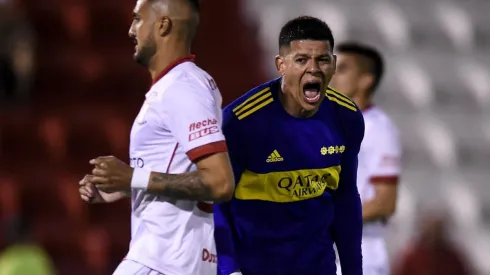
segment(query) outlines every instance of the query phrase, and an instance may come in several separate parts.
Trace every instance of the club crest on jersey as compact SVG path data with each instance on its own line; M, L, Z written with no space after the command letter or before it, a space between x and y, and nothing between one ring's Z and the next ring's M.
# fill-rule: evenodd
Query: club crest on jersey
M324 146L320 149L320 153L323 155L329 155L343 153L345 150L346 149L344 145L340 145L342 146L329 146L328 148Z

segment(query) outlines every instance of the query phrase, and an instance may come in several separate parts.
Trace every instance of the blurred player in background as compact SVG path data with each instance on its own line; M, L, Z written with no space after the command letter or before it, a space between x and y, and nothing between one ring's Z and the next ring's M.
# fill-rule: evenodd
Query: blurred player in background
M282 77L256 87L226 107L224 111L223 126L236 179L235 195L232 201L215 205L215 235L218 252L219 275L227 275L240 271L245 275L268 275L272 274L291 275L334 275L336 270L334 244L338 247L342 267L347 275L362 275L361 243L362 229L361 204L356 184L357 158L364 132L364 124L361 112L352 101L345 96L327 88L336 68L336 58L333 54L334 40L330 29L324 21L311 17L300 17L290 21L282 28L279 38L279 54L276 58L277 69Z
M368 46L355 43L344 43L337 47L338 58L337 71L332 81L332 86L338 89L354 100L362 111L365 122L365 135L360 149L357 179L358 189L361 196L364 222L362 247L363 253L364 275L384 275L389 274L389 260L385 246L384 235L387 220L395 211L397 195L397 187L400 170L401 147L397 128L385 112L373 105L372 98L381 80L383 73L383 61L379 52Z
M132 238L128 254L116 270L114 275L163 275L215 275L217 271L212 210L212 204L205 201L221 201L230 199L234 189L234 180L225 140L221 130L221 95L212 77L194 64L190 49L199 19L198 0L138 0L129 34L135 43L135 60L147 68L153 79L153 84L131 130L130 153L130 166L114 157L100 157L89 162L95 166L94 170L81 181L80 191L82 199L92 202L112 202L131 193L132 203Z

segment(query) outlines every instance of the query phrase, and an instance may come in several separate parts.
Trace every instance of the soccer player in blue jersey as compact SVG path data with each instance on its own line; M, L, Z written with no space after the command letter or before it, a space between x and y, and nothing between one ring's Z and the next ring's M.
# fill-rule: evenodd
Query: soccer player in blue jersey
M356 185L357 157L364 134L364 123L361 111L351 99L327 87L336 69L336 58L333 54L334 41L331 30L325 22L312 17L298 17L286 23L279 34L279 54L275 60L277 69L281 77L256 87L225 108L223 116L223 127L236 180L236 189L232 201L215 205L215 236L217 248L219 273L223 275L237 274L252 275L336 275L334 244L337 246L343 275L362 275L361 241L362 229L362 215L360 198Z

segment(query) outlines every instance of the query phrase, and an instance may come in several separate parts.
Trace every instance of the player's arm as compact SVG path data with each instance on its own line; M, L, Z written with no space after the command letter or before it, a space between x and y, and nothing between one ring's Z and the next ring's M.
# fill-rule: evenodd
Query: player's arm
M234 179L228 155L226 152L216 152L204 156L200 159L195 160L198 170L181 174L169 174L165 173L151 172L150 178L147 191L151 193L156 193L160 195L167 196L176 199L184 200L207 201L226 201L230 199L233 193L234 184L233 183Z
M240 271L240 267L237 260L235 250L233 239L234 231L230 209L230 202L222 202L214 205L213 209L214 213L214 219L215 227L214 234L217 251L218 263L218 275L229 275Z
M333 236L337 249L343 275L362 275L362 254L361 250L362 230L362 213L361 202L357 187L357 157L364 134L364 121L360 109L355 113L346 115L344 123L344 132L346 136L346 149L341 161L341 170L339 186L334 195L334 205L335 217L332 229Z
M388 218L395 212L397 199L397 188L399 176L401 169L400 165L401 161L401 148L399 138L395 129L387 128L377 132L379 141L376 148L374 161L375 161L375 168L373 176L369 179L370 184L374 184L375 193L374 197L370 200L363 202L363 218L364 222L374 221Z
M236 258L235 249L233 239L234 232L233 221L230 209L231 205L231 201L215 204L213 208L215 228L214 233L217 251L218 261L218 275L228 275L238 271L240 268ZM229 152L235 178L237 183L239 182L243 169L242 158L240 157L243 153L243 147L239 145L240 135L236 134L238 129L235 118L229 106L223 110L223 131L227 140L227 145Z
M141 182L148 192L183 200L208 201L225 201L230 200L234 189L234 178L220 121L221 110L216 107L216 103L210 91L206 91L199 87L194 87L186 83L177 83L170 87L162 101L164 105L162 116L162 123L173 135L181 148L185 151L190 160L195 163L198 169L196 171L178 174L151 172L148 180L145 171L136 169L133 174L132 187L137 189Z
M371 183L374 183L375 194L374 198L363 203L362 207L363 215L363 222L369 222L389 218L395 212L396 206L398 177L392 177L376 181L375 184L372 180Z

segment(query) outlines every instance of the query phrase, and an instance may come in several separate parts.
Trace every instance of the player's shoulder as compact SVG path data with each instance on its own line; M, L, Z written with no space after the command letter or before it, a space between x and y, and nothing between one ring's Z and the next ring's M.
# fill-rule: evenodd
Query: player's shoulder
M273 94L277 88L280 80L279 78L267 82L260 85L250 90L246 93L225 107L223 111L223 119L226 120L241 122L246 122L250 118L256 116L261 113L265 111L271 104L275 100Z
M337 121L340 126L341 130L350 143L360 144L364 136L364 132L365 128L364 120L361 109L356 105L354 101L347 96L343 94L339 91L331 87L327 87L326 96L322 104L328 105L330 106L325 107L329 110L333 110L334 113L331 115L335 116Z
M334 111L339 122L345 127L353 128L360 127L364 128L364 121L362 113L360 109L353 100L339 91L331 87L328 87L326 93L325 99L322 104L329 105L327 108Z
M334 106L334 109L338 110L338 112L345 113L355 113L359 112L359 108L358 107L353 100L339 91L329 86L326 91L325 94L325 99L323 103L324 104L326 104Z
M397 126L390 116L381 108L373 105L367 109L363 112L365 123L369 125L369 127L375 129L374 132L398 135L399 130Z
M155 84L155 90L161 95L161 99L165 101L172 101L169 99L187 101L189 97L202 99L213 98L219 95L219 90L213 77L211 76L205 71L192 62L186 62L179 65L170 71L166 77L165 81L160 81Z
M217 85L214 79L211 75L191 61L178 66L174 80L173 86L178 87L190 87L187 90L200 93L202 90L211 91L217 89Z

